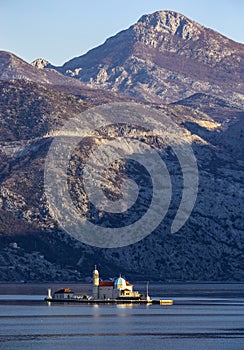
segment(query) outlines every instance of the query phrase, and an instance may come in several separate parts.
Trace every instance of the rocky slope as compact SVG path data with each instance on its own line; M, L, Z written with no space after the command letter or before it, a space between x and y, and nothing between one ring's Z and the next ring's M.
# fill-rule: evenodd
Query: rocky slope
M243 112L243 103L237 103L231 100L225 100L216 96L213 96L202 93L197 93L185 99L180 100L172 104L187 106L196 110L201 111L209 115L215 119L215 120L223 123L230 122L241 116Z
M46 60L38 59L31 65L12 54L0 52L0 266L0 281L10 281L79 280L89 276L94 264L98 265L106 278L122 272L129 278L175 281L198 280L218 281L243 280L244 274L243 199L244 195L243 102L243 46L172 11L163 11L142 17L135 25L109 39L101 46L55 70ZM91 247L76 240L63 231L51 214L44 189L44 172L45 162L51 142L65 122L76 115L100 104L119 101L132 101L132 97L141 100L141 104L149 105L161 115L162 125L171 119L183 132L185 141L190 142L196 157L199 170L199 189L196 203L192 214L184 226L175 234L170 234L170 227L182 197L183 178L179 162L172 149L165 144L164 140L136 127L127 127L120 125L99 129L76 148L69 164L68 172L57 174L61 177L68 175L67 182L73 203L80 214L99 225L120 225L122 220L126 225L146 211L152 192L151 183L147 173L137 163L122 161L116 162L106 169L103 189L110 199L120 199L120 185L126 174L140 185L140 197L132 216L114 216L97 210L90 205L81 176L82 169L94 146L123 135L142 141L156 149L166 164L171 177L173 192L169 210L164 220L152 234L135 244L123 248L103 249ZM62 187L59 196L63 199L63 206L67 208ZM164 101L172 103L165 106ZM174 135L176 141L179 134Z
M127 100L129 99L117 94L102 90L95 90L90 88L85 84L75 79L63 75L54 70L48 62L42 59L38 59L31 64L26 62L17 56L9 52L4 51L0 51L0 81L16 81L17 85L19 80L23 81L23 80L36 83L56 90L81 97L94 104L100 104L115 100Z
M68 76L76 78L92 87L100 88L120 92L152 102L173 102L198 92L217 95L234 100L242 100L244 91L243 82L244 46L231 40L212 30L204 27L182 15L172 11L161 11L148 15L142 16L136 24L110 38L102 45L90 51L86 54L68 61L61 67L55 67L58 71Z
M64 233L50 214L44 191L43 174L46 155L55 132L71 116L93 106L86 101L77 97L26 81L5 82L1 82L1 126L0 179L1 183L0 200L0 242L0 268L2 280L78 280L90 275L92 264L97 263L107 276L122 272L132 279L193 280L240 280L244 277L243 252L244 245L243 232L243 153L241 149L243 134L243 120L239 114L220 122L194 108L177 104L169 106L155 106L162 114L162 122L169 117L185 129L186 137L191 140L198 163L200 178L198 197L193 213L183 228L176 234L172 235L168 230L178 207L182 189L182 176L177 159L160 141L144 135L144 141L156 147L165 161L171 175L174 191L169 211L165 219L155 232L143 240L128 247L113 249L104 249L94 248L81 243ZM120 129L111 128L108 136L105 130L77 149L70 163L69 177L70 193L78 209L90 219L96 217L96 213L89 210L89 203L77 170L83 164L93 145L100 142L104 139L118 136ZM118 194L118 187L125 170L125 164L116 165L108 174L110 186L106 188L112 196ZM209 98L216 113L222 114L223 101L205 96L200 107L206 111L209 106ZM130 170L136 181L140 181L141 171L135 164L130 164ZM98 218L102 224L109 221L105 214ZM147 202L143 201L137 211L139 215ZM151 193L145 184L143 192L147 195ZM13 247L12 242L17 242L19 248ZM235 113L236 108L229 106Z
M4 51L0 51L0 79L5 80L27 80L35 82L41 84L46 84L55 86L66 85L80 87L84 87L84 84L79 83L73 79L68 79L61 74L56 71L52 69L44 69L46 70L39 69L35 66L29 64L23 60L12 53Z

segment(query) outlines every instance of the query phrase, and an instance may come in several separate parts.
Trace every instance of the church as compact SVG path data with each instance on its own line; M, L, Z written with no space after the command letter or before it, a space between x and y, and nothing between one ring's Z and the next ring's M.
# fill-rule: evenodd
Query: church
M120 276L112 281L100 281L99 276L99 272L95 265L95 268L93 272L93 298L99 300L107 300L111 299L124 300L136 300L145 299L145 296L141 294L137 291L133 291L133 285Z

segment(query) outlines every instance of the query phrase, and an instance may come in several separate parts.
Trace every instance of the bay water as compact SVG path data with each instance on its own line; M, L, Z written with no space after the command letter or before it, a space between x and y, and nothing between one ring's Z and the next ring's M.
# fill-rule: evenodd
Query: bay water
M244 284L208 284L186 284L150 285L149 289L151 298L174 298L174 306L148 305L100 305L57 303L48 303L43 300L45 296L47 287L51 286L53 290L69 286L76 292L90 293L92 285L39 284L0 284L0 349L11 350L19 349L50 350L76 349L119 350L131 349L142 350L146 349L185 350L244 350ZM144 291L146 285L142 284L134 287L137 290Z

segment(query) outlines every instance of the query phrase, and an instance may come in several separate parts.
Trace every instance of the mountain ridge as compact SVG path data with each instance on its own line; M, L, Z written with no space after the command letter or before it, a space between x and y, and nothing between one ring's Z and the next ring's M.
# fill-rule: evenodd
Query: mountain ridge
M7 51L0 51L0 79L5 80L26 80L33 81L40 84L55 85L72 85L80 87L84 87L84 85L80 82L65 76L53 69L48 68L44 69L40 69L28 63L19 57L12 53Z
M115 91L156 103L164 102L169 103L202 91L209 94L221 95L225 98L242 99L244 94L243 79L244 45L233 41L213 30L206 28L182 15L171 11L160 11L152 14L142 16L137 23L109 38L101 45L89 51L84 55L71 59L62 66L55 69L63 74L76 78L94 88L100 88Z

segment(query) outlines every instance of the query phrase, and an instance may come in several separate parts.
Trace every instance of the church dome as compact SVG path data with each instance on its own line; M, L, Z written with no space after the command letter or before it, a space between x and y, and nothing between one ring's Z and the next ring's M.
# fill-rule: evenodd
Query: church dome
M126 289L126 280L120 276L120 277L115 280L114 283L114 288L119 290L123 290Z

